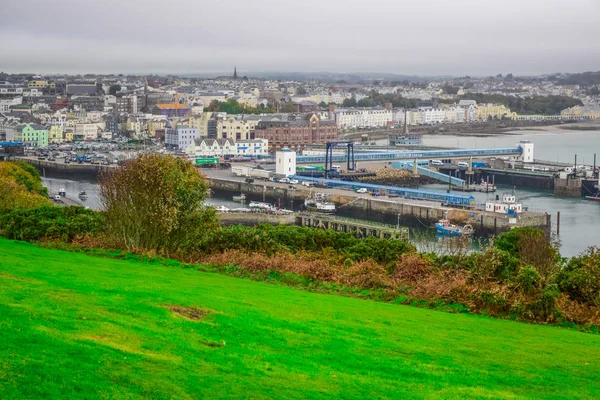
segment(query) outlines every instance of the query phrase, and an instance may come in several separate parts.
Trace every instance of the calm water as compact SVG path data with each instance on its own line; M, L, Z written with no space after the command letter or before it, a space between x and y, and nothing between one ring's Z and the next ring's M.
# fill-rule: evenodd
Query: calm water
M529 140L534 143L534 153L536 159L564 162L574 162L574 155L578 156L577 164L587 164L592 165L594 153L598 153L598 161L600 165L600 131L571 131L548 127L547 131L525 131L521 133L510 135L499 135L491 137L474 137L443 135L424 135L423 143L427 146L442 147L475 148L492 148L515 147L520 140Z
M578 154L578 164L592 164L594 152L600 154L600 131L569 131L551 128L543 132L525 132L521 134L486 137L473 137L428 135L424 136L424 144L428 146L476 148L514 147L519 140L529 140L535 143L535 158L563 162L573 161L574 154ZM600 246L600 203L578 198L555 197L551 191L516 188L517 199L532 211L546 212L552 215L553 224L555 229L557 211L561 212L561 227L560 231L561 251L562 256L573 256L583 251L590 246ZM43 178L44 183L52 192L57 192L60 187L65 187L69 198L93 209L99 209L101 206L98 194L98 186L96 182L81 180L77 181L61 179ZM224 205L231 208L240 207L240 203L235 203L226 198L210 198L208 203L218 205ZM484 203L487 197L493 198L494 194L478 193L471 193L479 203ZM446 191L446 185L436 184L424 186L430 189ZM83 190L87 192L89 198L85 201L80 201L76 195ZM499 195L504 191L511 191L513 187L499 186Z
M67 198L77 202L84 206L97 210L101 209L102 207L99 194L99 186L97 182L84 180L78 181L64 179L46 178L42 178L43 184L48 188L50 192L54 193L58 192L60 188L65 188L67 194ZM241 204L222 198L209 198L206 203L213 205L223 205L230 208L235 208L242 207ZM78 193L82 191L86 191L88 198L82 201L78 197Z

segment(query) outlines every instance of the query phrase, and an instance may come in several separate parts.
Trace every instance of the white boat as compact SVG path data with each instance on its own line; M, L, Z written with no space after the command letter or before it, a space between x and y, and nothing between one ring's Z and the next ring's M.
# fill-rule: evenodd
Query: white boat
M58 193L59 197L60 196L66 197L66 191L64 187L60 187Z
M249 208L253 210L260 210L265 211L272 210L273 208L273 206L271 204L259 202L250 202L249 204Z
M230 210L229 208L222 205L218 205L220 206L214 206L215 211L220 212L229 212Z
M238 202L242 202L246 200L246 198L245 194L242 193L242 194L234 196L233 197L233 201Z
M492 183L490 183L486 182L482 179L480 184L475 186L477 191L482 192L495 192L496 190L496 186Z
M86 200L88 197L87 193L85 191L81 191L78 195L78 197L82 200Z
M312 211L321 213L332 214L336 212L336 207L334 203L327 201L327 194L319 192L314 193L312 191L305 200L304 206L308 211Z

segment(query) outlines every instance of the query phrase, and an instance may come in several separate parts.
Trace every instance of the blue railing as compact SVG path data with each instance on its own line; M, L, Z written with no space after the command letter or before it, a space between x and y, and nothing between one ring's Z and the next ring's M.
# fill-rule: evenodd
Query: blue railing
M426 176L437 180L444 183L449 183L455 186L463 187L465 184L465 180L461 179L426 168L422 167L417 164L417 170L418 174ZM401 169L412 171L414 162L400 162L392 162L392 168Z
M409 160L420 159L433 159L476 156L518 155L522 153L522 148L498 148L494 149L464 149L442 150L426 150L404 151L364 153L355 153L354 157L356 161L396 160L403 159ZM324 155L297 155L297 163L303 163L324 162L326 156ZM332 161L346 161L346 154L333 154Z
M427 200L441 202L445 204L467 206L471 206L475 205L475 200L473 196L461 194L447 193L429 190L407 188L372 184L358 182L307 177L294 175L288 178L308 182L317 183L326 187L353 190L361 188L365 188L371 192L381 192L385 191L389 194L396 195L410 199Z

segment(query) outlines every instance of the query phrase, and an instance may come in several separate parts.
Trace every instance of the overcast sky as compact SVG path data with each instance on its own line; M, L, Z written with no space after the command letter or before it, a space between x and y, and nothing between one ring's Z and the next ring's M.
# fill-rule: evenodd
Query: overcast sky
M600 0L223 0L0 0L0 71L48 73L104 73L108 72L173 73L231 72L235 64L242 75L260 71L278 71L385 72L414 75L488 75L500 73L531 74L600 70Z

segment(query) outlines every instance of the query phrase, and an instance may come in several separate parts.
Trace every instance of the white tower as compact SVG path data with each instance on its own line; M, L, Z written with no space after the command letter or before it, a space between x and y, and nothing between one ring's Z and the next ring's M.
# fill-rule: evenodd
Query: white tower
M524 163L533 163L534 161L534 143L531 142L527 140L522 140L516 145L522 149L521 157L520 160Z
M287 148L284 148L276 152L276 174L281 175L288 176L296 174L296 152L291 150Z

